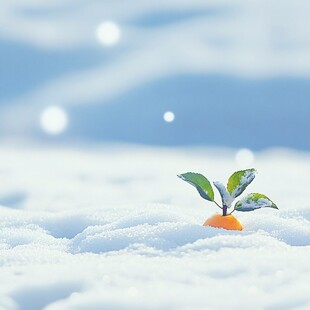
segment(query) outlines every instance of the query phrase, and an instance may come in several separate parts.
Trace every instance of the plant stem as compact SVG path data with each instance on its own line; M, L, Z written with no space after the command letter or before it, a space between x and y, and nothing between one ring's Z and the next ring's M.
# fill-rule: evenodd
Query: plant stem
M221 209L223 209L216 201L212 201Z
M226 216L227 214L227 206L223 205L223 216Z
M235 210L236 209L232 210L229 214L230 216Z

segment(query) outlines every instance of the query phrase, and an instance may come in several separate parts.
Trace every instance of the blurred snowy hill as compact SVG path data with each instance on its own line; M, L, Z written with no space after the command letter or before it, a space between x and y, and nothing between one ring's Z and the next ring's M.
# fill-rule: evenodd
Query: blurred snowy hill
M277 1L185 1L157 1L153 3L134 0L129 3L121 0L111 1L12 1L6 0L1 2L0 55L0 130L2 138L21 137L44 140L49 139L40 122L41 115L48 106L58 106L67 114L68 125L57 138L52 137L52 141L74 141L78 140L130 142L163 145L191 145L195 144L216 146L247 147L255 150L280 146L310 151L310 140L304 134L310 130L310 79L310 23L307 15L310 5L308 1L282 1L280 8ZM175 115L175 120L169 124L163 121L163 113L171 110Z

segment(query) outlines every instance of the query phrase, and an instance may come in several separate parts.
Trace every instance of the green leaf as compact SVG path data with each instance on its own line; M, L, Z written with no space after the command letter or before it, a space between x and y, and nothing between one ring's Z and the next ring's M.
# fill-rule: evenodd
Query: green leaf
M214 185L218 190L221 196L222 200L222 204L228 208L230 208L233 201L234 200L223 184L219 182L213 182Z
M214 201L214 192L212 187L208 179L201 174L189 172L179 175L178 176L178 177L187 182L193 186L197 189L201 197L205 199L210 201Z
M253 211L257 209L268 207L276 209L278 209L278 207L266 196L262 194L257 193L253 193L248 195L238 202L236 204L234 208L235 210L244 212L249 211Z
M227 187L228 191L233 198L235 198L242 194L243 192L246 188L254 179L256 174L256 170L254 169L246 169L248 170L244 170L238 171L231 175L231 176L228 181Z

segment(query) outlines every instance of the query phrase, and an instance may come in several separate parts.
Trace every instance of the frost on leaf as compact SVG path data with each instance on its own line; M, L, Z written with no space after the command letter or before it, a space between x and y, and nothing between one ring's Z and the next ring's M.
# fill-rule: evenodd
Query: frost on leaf
M242 194L243 192L246 188L254 179L256 174L256 170L254 169L248 169L246 170L238 171L236 172L229 178L227 186L228 191L233 198L235 198Z
M178 176L178 177L187 182L193 186L197 189L201 197L205 199L210 201L214 201L214 192L212 187L208 179L201 174L189 172L179 175Z
M218 182L213 182L214 185L218 190L221 196L222 200L222 204L228 208L230 208L232 203L234 199L227 190L225 186L222 183Z
M278 207L266 196L262 194L254 193L248 195L242 199L238 202L236 204L234 209L238 211L243 211L243 212L256 210L257 209L268 207L276 209L278 209Z

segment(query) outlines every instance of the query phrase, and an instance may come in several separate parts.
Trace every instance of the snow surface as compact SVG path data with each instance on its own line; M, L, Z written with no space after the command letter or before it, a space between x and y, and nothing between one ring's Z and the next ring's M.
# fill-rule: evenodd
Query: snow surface
M201 199L194 189L178 179L175 175L188 171L195 171L205 174L209 179L225 182L233 171L249 167L238 167L234 160L235 150L195 148L156 148L127 145L106 145L99 148L87 146L82 150L72 148L24 147L2 146L0 150L0 169L1 173L0 206L0 262L1 266L0 309L197 309L309 309L310 247L310 192L308 188L310 181L310 154L277 150L256 154L255 166L260 174L244 193L259 192L266 194L278 205L279 210L263 209L247 213L235 213L245 227L243 231L231 231L201 226L205 219L217 212L217 208L212 204Z

